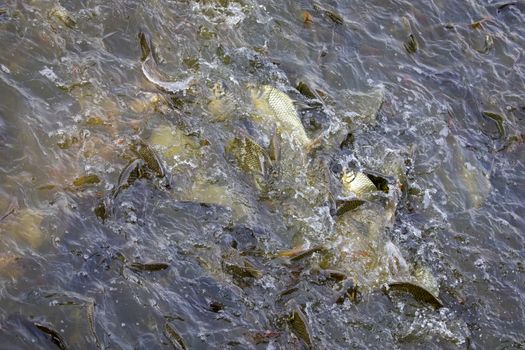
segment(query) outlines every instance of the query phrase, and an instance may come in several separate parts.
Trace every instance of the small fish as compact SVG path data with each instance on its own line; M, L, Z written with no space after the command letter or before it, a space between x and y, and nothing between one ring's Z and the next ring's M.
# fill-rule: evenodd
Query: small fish
M344 280L348 279L348 276L343 272L337 270L329 269L325 269L320 271L329 278L339 282Z
M409 282L394 282L388 284L388 290L405 292L410 294L418 301L428 303L436 308L442 308L443 304L440 299L423 287L417 284Z
M301 81L301 83L300 81L296 87L296 88L302 95L310 99L318 99L318 95L312 91L312 89L305 83Z
M270 157L264 148L248 136L239 136L241 137L236 137L226 146L225 150L233 155L236 159L241 169L245 171L252 172L265 176L267 175L271 162Z
M0 216L0 222L4 220L7 217L15 212L18 208L18 201L16 197L13 197L10 202L9 205L6 210L2 216Z
M413 35L415 34L410 33L405 41L403 45L408 54L412 54L416 52L418 48L418 44L415 36Z
M184 340L180 334L175 330L175 328L168 323L166 323L164 329L164 333L174 348L174 349L179 350L187 350L188 348Z
M90 330L95 340L95 345L96 343L97 348L101 348L99 340L96 333L95 324L95 302L92 298L88 298L89 302L86 303L86 308L87 318Z
M405 49L408 54L412 54L416 52L418 49L418 43L412 29L409 18L405 16L404 15L401 19L405 31L408 32L408 36L403 45Z
M142 263L135 262L133 263L128 264L129 268L136 271L160 271L169 268L169 264L161 262L156 262Z
M244 266L230 263L223 260L223 266L226 272L236 277L241 278L253 278L258 279L262 277L262 272L255 267L252 263L245 259L243 261Z
M287 250L281 251L277 254L279 257L283 257L287 258L291 261L295 261L300 260L314 253L319 252L325 249L326 248L322 245L318 245L311 248L306 248L306 249L301 246Z
M508 1L504 2L497 4L497 10L498 14L506 8L510 6L515 6L519 3L516 1Z
M87 175L76 178L73 182L73 186L79 187L88 185L92 185L100 183L100 179L97 175L91 174L92 175Z
M148 168L154 172L160 177L165 177L166 173L164 166L158 155L156 153L150 146L140 140L135 142L131 146L131 151L138 157L144 161Z
M505 131L504 122L505 118L501 115L493 112L488 111L484 111L483 110L482 115L494 121L496 124L498 131L500 139L501 138L505 137L506 133Z
M139 32L139 40L141 48L141 58L142 66L141 64L142 71L147 80L154 84L160 89L166 92L174 94L189 89L194 79L193 77L188 77L187 79L180 81L167 81L160 77L157 67L157 63L152 43L148 35L143 32Z
M292 332L301 340L302 340L309 349L313 349L313 345L311 337L311 333L309 329L308 322L305 315L303 313L297 306L293 311L289 322L291 327Z
M312 24L313 22L313 17L309 12L305 11L303 11L303 23L306 24Z
M51 340L59 349L63 350L67 350L67 347L65 342L61 335L56 331L49 327L43 324L35 322L33 322L33 325L38 329L49 336Z
M343 25L344 24L344 20L342 16L338 14L334 11L329 10L323 7L316 3L314 3L313 6L315 10L321 12L325 16L329 18L332 22L339 25Z
M262 100L267 104L272 115L268 116L273 118L279 128L283 131L289 133L296 142L306 148L311 142L310 138L308 137L292 100L287 94L272 86L268 85L264 85L252 90L252 98L256 107Z
M119 176L118 182L113 192L113 199L117 196L121 190L126 188L131 185L134 181L143 176L143 172L142 168L145 164L142 159L136 159L131 162L124 168Z
M359 197L365 194L372 192L377 191L377 188L367 175L361 172L349 171L345 170L343 173L342 180L343 191L345 195L352 193Z

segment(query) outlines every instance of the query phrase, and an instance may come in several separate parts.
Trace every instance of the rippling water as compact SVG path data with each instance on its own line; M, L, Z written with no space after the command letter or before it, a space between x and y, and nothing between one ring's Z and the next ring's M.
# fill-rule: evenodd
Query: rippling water
M404 1L256 1L252 0L182 1L35 1L5 1L0 7L0 157L0 347L12 349L57 348L133 348L244 349L453 348L504 349L525 347L524 189L525 47L525 5L522 1L458 0ZM321 140L319 147L310 153L284 142L281 153L284 175L269 187L244 169L227 150L232 139L246 134L267 148L275 126L257 123L249 89L264 84L273 85L294 99L309 138ZM341 169L348 167L380 176L400 190L392 211L373 206L348 212L348 221L338 221L334 205L341 197ZM383 286L400 278L392 259L406 268L404 277L418 279L421 272L435 284L444 307L437 309L404 293L386 293ZM194 78L188 92L171 95L148 82L141 69L140 31L148 34L155 46L159 73L172 82ZM136 156L132 149L139 139L158 154L169 176L163 178L131 168L124 186L122 172ZM300 259L278 257L298 244L323 245L326 249ZM304 337L294 324L299 317L306 321L310 340ZM333 269L350 277L344 281L334 277ZM314 97L301 88L308 84Z

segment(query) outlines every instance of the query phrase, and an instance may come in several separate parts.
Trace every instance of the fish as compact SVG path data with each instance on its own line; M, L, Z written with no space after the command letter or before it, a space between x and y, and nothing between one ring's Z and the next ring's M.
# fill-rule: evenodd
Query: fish
M101 349L100 342L96 333L95 324L95 303L94 299L90 298L88 298L88 302L86 304L86 310L87 318L90 330L95 340L95 343L98 349Z
M348 278L347 274L341 271L336 270L332 269L325 269L320 272L325 276L331 279L339 282L344 280L348 279Z
M230 118L238 113L238 108L237 99L235 95L226 89L225 85L222 81L218 81L220 82L215 83L211 89L211 95L208 101L207 108L213 118L212 121L217 122L224 121Z
M141 32L138 34L141 50L141 68L144 75L148 81L149 81L160 89L168 93L175 94L185 91L190 88L194 80L194 77L189 77L181 81L168 81L163 78L158 70L156 56L155 58L154 50L151 39L145 32Z
M60 349L63 350L67 350L67 346L64 340L60 334L56 331L48 326L41 323L35 322L33 322L33 325L42 332L48 335L53 343Z
M379 113L385 101L385 88L381 84L372 89L367 91L357 91L346 89L340 92L340 99L345 116L349 117L352 123L358 122L367 124L368 125L374 124Z
M365 201L364 200L356 199L351 199L349 200L340 200L336 202L337 209L336 210L336 216L340 216L345 214L346 212L351 211L357 208L365 203Z
M339 25L343 25L344 21L343 17L339 14L331 10L327 9L323 7L317 3L313 3L313 7L316 11L320 12L334 23Z
M135 142L131 146L131 151L138 157L143 160L148 168L157 174L158 177L166 177L166 171L163 164L161 160L153 149L147 144L140 140Z
M13 197L10 202L7 208L4 213L0 216L0 222L2 221L10 215L14 213L18 208L19 207L17 198L15 197Z
M343 170L342 181L343 192L345 195L349 195L352 193L359 197L369 193L377 191L377 188L367 175L363 173L350 170Z
M142 168L145 164L142 159L136 159L131 162L124 168L119 176L118 182L113 192L113 198L116 198L120 191L128 187L137 179L143 176L143 172Z
M495 122L497 127L499 136L500 138L504 138L506 134L504 124L504 118L502 115L489 111L483 111L482 114L483 116L492 120Z
M414 35L411 33L410 33L404 43L403 46L408 54L412 54L416 52L418 48L418 44L416 39Z
M136 271L160 271L169 268L169 264L161 262L155 262L143 263L136 262L128 264L128 268L129 268Z
M302 340L309 349L313 349L313 345L311 337L311 333L308 326L308 322L303 312L297 307L293 311L289 322L291 327L292 332L301 340Z
M262 272L255 267L251 262L246 259L242 259L242 261L238 264L231 263L224 260L222 263L223 269L228 273L237 278L251 278L258 279L262 277Z
M87 186L88 185L92 185L100 183L100 179L97 175L92 174L88 175L80 176L73 181L73 185L77 187Z
M405 16L402 17L403 26L405 31L409 33L406 39L403 44L404 49L405 49L408 54L413 54L418 50L418 46L419 46L416 38L414 34L413 33L409 19Z
M270 156L266 150L251 138L245 135L236 137L232 140L229 143L225 148L227 152L232 154L236 159L240 168L245 171L252 172L261 175L266 176L268 172L271 163Z
M164 329L164 333L174 348L174 349L179 350L187 350L188 348L183 338L182 337L173 326L168 323L166 323Z
M410 294L418 301L428 303L435 307L437 309L443 307L442 301L436 296L425 288L417 284L409 282L394 282L388 284L388 291L396 291L405 292Z
M319 252L324 250L326 248L322 245L316 245L316 246L309 248L305 248L302 246L297 247L287 250L281 251L277 253L277 256L287 258L291 261L295 261L300 260L314 253Z
M305 148L313 142L308 136L300 119L292 99L285 93L270 85L263 85L252 89L252 100L255 106L263 112L267 112L265 117L271 117L281 131L288 133L297 144Z

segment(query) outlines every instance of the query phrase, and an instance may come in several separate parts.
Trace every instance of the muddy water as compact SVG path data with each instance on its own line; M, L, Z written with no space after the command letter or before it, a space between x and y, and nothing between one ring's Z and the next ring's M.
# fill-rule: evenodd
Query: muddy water
M57 348L176 349L415 348L507 349L524 347L524 175L525 62L525 5L521 2L437 0L427 1L144 1L87 1L10 1L0 5L0 219L0 347L12 349ZM320 142L310 151L283 133L278 176L246 164L230 145L246 136L267 150L277 129L253 98L253 87L269 85L287 93L294 101L308 138ZM337 205L347 199L340 180L347 169L376 175L388 183L388 190L365 198L367 203L341 214ZM147 80L141 68L140 32L148 33L155 47L159 75L168 81L192 80L189 90L171 95ZM385 292L386 285L401 281L417 282L438 296L444 306L438 308L406 292ZM163 175L136 148L142 142L156 154L167 175ZM325 248L295 259L287 250L300 246Z

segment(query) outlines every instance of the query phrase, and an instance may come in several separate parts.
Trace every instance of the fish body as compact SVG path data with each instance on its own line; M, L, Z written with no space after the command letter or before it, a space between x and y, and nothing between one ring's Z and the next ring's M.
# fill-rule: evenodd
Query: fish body
M361 172L349 171L344 171L342 178L342 182L343 192L345 195L349 195L352 193L358 197L360 197L368 193L377 191L377 188L367 175Z
M311 141L307 135L298 114L292 99L285 93L269 85L264 85L256 88L252 91L252 99L256 107L263 112L266 112L267 116L272 117L281 131L287 133L300 145L305 147L311 143Z
M301 340L302 340L308 349L312 349L313 347L312 339L311 334L306 317L302 311L297 307L293 311L291 315L290 321L289 321L292 332Z
M139 35L139 40L141 48L141 58L142 66L141 64L142 71L147 80L165 92L175 94L182 91L183 92L187 90L191 85L194 79L191 77L181 81L169 81L163 78L157 68L157 62L154 55L153 46L148 34L141 32Z
M166 171L163 164L161 160L154 150L147 144L140 140L138 140L131 145L131 150L138 158L143 160L149 169L153 171L157 176L162 177L166 176Z
M269 165L269 156L264 148L249 137L246 136L242 137L236 137L230 142L226 148L226 151L234 155L239 165L244 171L253 172L257 174L265 176L267 173Z
M408 293L412 295L417 301L428 303L437 308L443 307L443 303L439 298L424 287L418 284L409 282L394 282L388 284L388 290L397 291Z

